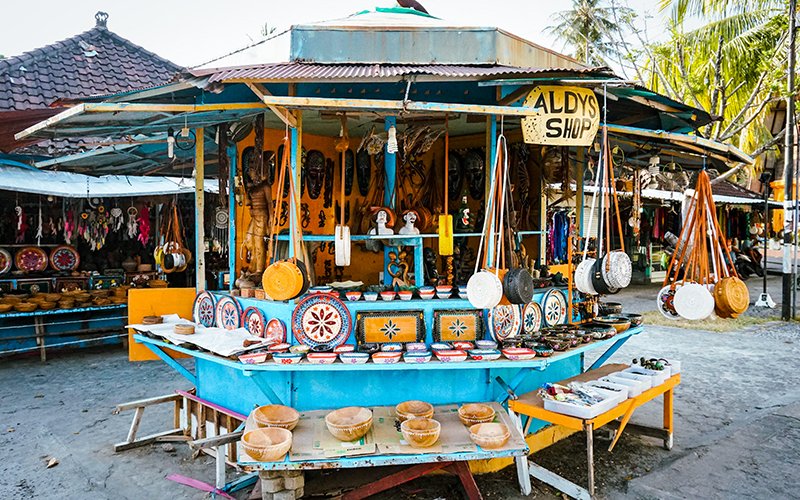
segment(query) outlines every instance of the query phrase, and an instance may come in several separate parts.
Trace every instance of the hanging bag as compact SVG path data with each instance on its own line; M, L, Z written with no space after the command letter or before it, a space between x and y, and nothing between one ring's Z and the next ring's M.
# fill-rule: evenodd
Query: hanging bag
M340 217L339 224L336 225L334 238L335 258L335 265L340 267L349 266L351 261L351 242L350 229L345 220L345 197L346 153L349 147L349 137L347 129L347 118L343 115L341 118L341 131L342 137L336 146L336 150L341 153L341 164Z

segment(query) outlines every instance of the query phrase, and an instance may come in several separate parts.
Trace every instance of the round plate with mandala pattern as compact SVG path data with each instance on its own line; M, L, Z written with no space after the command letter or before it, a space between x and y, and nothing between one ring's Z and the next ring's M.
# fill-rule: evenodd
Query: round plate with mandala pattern
M567 315L567 304L563 292L556 289L552 289L546 293L542 301L542 315L544 324L549 327L564 323Z
M54 248L50 254L50 266L57 271L72 271L78 268L80 261L79 255L76 249L71 246L64 245Z
M303 299L295 308L292 318L292 332L297 341L311 347L326 347L331 349L344 343L350 334L351 326L351 319L348 310L343 302L337 297L331 294L314 294Z
M0 275L4 274L10 271L13 263L13 259L11 255L7 250L0 248Z
M494 340L499 342L505 339L517 336L521 329L522 324L521 309L519 305L514 304L508 305L499 305L491 309L487 309L487 321L490 333Z
M213 295L208 292L201 292L195 299L193 307L193 321L205 327L211 327L215 325L216 318L215 309L215 299Z
M49 262L47 253L39 247L26 247L21 249L16 253L15 260L16 267L21 271L30 272L37 272L46 270Z
M266 329L265 319L262 312L255 307L250 306L244 310L243 317L243 324L250 334L259 337L265 337Z
M529 334L537 332L540 330L542 321L542 313L541 308L538 303L530 302L523 307L522 316L522 325L524 333Z
M239 303L234 299L228 296L218 299L216 306L216 327L228 330L236 329L242 326L242 309Z

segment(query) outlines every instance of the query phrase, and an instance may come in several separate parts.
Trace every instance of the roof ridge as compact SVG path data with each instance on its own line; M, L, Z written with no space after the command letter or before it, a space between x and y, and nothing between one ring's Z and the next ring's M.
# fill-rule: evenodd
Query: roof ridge
M62 40L4 59L0 59L0 74L43 56L48 57L56 53L71 49L82 41L86 41L98 37L107 36L124 45L149 57L157 60L166 65L172 66L176 72L183 70L183 67L152 52L134 43L103 26L95 26L90 29Z

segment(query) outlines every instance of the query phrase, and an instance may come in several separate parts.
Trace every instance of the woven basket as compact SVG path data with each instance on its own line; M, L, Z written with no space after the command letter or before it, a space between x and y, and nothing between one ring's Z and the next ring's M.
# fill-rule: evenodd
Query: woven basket
M14 309L19 312L32 312L37 309L38 305L34 303L26 302L21 302L14 305Z
M38 307L42 310L52 310L56 308L57 304L56 302L51 302L45 301L40 303L39 303Z
M0 313L6 313L12 310L13 309L13 305L11 304L0 304Z
M61 298L61 294L57 293L48 293L43 295L45 296L45 297L48 302L58 302Z
M195 333L195 328L193 325L175 324L173 329L175 334L190 335Z
M142 324L149 325L160 324L163 322L163 318L160 316L154 316L150 315L152 316L144 316L142 320Z
M728 317L735 317L746 311L749 306L749 292L745 283L737 277L728 277L723 279L715 286L714 293L714 297L718 312L723 312L719 316Z

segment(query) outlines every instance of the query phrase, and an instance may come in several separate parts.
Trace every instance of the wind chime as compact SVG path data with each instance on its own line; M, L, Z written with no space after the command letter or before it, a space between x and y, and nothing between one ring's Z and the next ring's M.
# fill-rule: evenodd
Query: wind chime
M727 242L717 220L710 179L706 172L705 167L699 173L696 187L687 212L685 222L670 262L664 284L657 297L657 305L660 312L669 319L703 320L715 313L723 318L736 317L747 309L749 302L749 292L744 282L739 279L729 252Z

